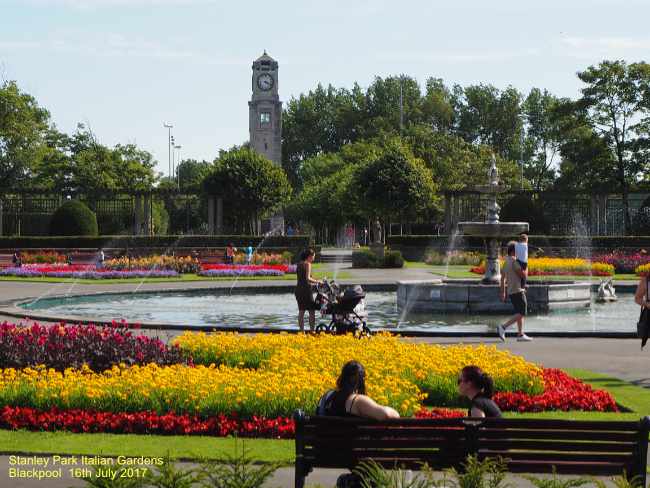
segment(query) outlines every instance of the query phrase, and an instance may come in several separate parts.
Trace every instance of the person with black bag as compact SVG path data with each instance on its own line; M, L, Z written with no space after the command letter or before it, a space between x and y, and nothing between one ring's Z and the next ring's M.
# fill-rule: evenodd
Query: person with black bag
M650 277L648 276L642 276L638 284L635 296L635 302L642 307L638 323L637 324L637 334L641 341L641 350L647 344L650 331L650 290L648 284Z

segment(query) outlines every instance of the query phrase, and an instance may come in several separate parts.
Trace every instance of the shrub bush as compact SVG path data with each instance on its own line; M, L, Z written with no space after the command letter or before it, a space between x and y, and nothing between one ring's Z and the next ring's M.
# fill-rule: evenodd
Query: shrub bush
M96 216L84 203L76 200L66 202L57 209L53 215L50 224L50 235L55 236L98 236L98 228Z
M376 254L369 250L361 250L352 252L352 268L370 268L379 267L380 260Z
M459 251L445 252L431 251L426 254L425 260L426 264L433 265L446 265L447 263L450 265L468 265L477 266L485 259L485 255L477 252L469 251Z
M404 264L404 259L400 251L386 251L383 262L383 267L388 268L402 268Z
M383 260L373 252L367 249L363 249L358 251L354 251L352 255L352 268L402 268L404 264L404 259L400 251L386 251Z

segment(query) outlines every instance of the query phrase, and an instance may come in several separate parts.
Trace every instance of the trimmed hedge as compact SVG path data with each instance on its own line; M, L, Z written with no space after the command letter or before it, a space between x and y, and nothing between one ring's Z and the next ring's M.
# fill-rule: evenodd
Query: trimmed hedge
M617 249L639 250L644 248L650 250L650 236L559 236L529 235L529 243L533 251L538 247L543 249L546 254L554 254L565 255L581 254L581 250L595 249L610 251ZM450 236L424 235L420 236L391 236L386 238L386 242L392 249L401 251L405 259L412 261L423 261L427 251L434 250L442 253L451 248L458 250L474 250L481 251L486 247L482 238L470 236L458 236L451 247L450 244ZM501 244L505 246L510 239L504 239Z
M264 240L262 248L305 248L309 246L310 240L309 236L270 236L265 238L260 236L207 236L193 235L191 236L109 236L87 237L82 236L66 237L0 237L0 248L18 248L23 249L44 248L134 248L220 248L225 247L231 242L237 247L246 247L249 243L255 248Z
M352 252L352 268L402 268L404 264L404 259L400 251L391 250L385 252L383 260L370 250L361 250Z
M83 202L76 200L72 200L64 203L56 209L50 221L49 235L54 236L91 236L93 237L98 235L98 228L97 219L94 213Z

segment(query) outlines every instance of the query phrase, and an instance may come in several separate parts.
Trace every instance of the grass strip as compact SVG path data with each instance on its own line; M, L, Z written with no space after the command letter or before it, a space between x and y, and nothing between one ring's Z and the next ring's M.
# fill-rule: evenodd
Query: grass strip
M134 456L157 457L169 454L173 459L194 460L202 458L223 461L236 453L236 442L239 442L240 453L242 439L201 436L162 436L158 435L85 433L16 431L0 430L0 453L24 453L117 456ZM288 465L294 462L295 447L293 440L257 439L243 439L245 448L250 450L251 458L261 462L277 462Z

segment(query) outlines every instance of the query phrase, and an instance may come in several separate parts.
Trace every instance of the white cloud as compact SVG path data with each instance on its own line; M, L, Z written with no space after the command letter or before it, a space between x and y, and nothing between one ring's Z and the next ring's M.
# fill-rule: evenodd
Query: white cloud
M28 0L29 3L44 6L66 6L85 9L100 7L121 7L160 6L168 5L183 6L195 4L202 4L219 3L219 0Z
M385 51L378 55L377 58L384 61L423 62L444 62L465 63L505 61L515 59L537 56L541 54L540 49L531 48L529 49L523 49L484 51L460 52L438 52L433 50L429 51Z
M604 57L609 56L616 56L637 55L636 51L643 51L645 56L650 49L650 38L610 37L593 38L566 36L561 39L562 46L569 49L568 54L575 57L581 57L590 58L596 56Z
M0 51L36 50L40 52L46 52L64 54L77 54L108 57L128 57L158 59L165 59L188 60L205 64L226 66L247 64L250 60L217 53L207 53L171 43L165 43L141 37L132 38L119 34L108 34L90 38L71 37L35 40L0 40Z

